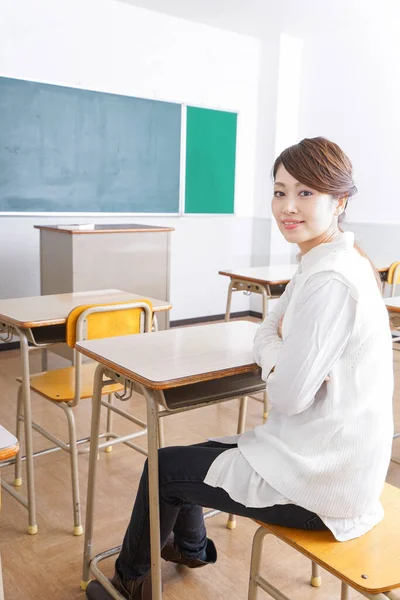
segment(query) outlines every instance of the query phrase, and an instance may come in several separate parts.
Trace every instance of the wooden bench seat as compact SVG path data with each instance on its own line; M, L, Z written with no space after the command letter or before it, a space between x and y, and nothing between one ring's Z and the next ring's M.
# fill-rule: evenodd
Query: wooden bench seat
M255 600L257 588L261 587L273 597L282 600L286 598L280 591L276 596L267 588L271 585L260 576L261 550L265 535L272 534L331 573L342 581L342 599L348 598L348 586L358 591L366 597L381 600L389 598L400 598L400 489L385 483L381 499L385 512L384 520L366 534L356 539L345 542L337 542L330 531L309 531L259 523L260 527L254 537L248 600ZM398 589L398 595L392 591Z

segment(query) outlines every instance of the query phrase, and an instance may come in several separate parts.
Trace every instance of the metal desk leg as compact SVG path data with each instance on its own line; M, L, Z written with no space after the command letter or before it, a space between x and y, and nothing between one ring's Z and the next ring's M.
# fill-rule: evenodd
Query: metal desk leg
M270 297L270 291L265 288L261 288L262 300L262 317L264 321L267 316L268 312L268 301ZM267 420L269 410L268 407L268 398L267 391L263 391L263 418Z
M90 443L89 464L86 514L84 547L83 568L81 584L81 589L85 591L90 579L90 562L92 557L93 535L94 507L94 495L97 466L97 462L100 428L101 398L103 376L104 368L101 364L96 369L94 380L94 391L92 401L91 439Z
M239 398L239 415L237 429L237 433L240 434L244 432L248 397L244 395L244 397ZM236 528L236 519L234 514L230 513L228 519L226 527L232 530Z
M28 341L24 330L16 328L20 341L22 372L22 397L24 417L24 426L26 453L27 487L28 505L28 521L29 519L28 533L32 535L36 534L38 529L36 519L35 492L34 480L33 457L32 431L31 420L30 376L29 359L29 350Z
M48 358L47 349L42 349L41 352L41 364L42 362L41 368L42 372L44 372L48 370Z
M234 280L231 280L228 289L227 302L226 306L225 321L229 321L230 319L231 305L232 296L232 292L234 284Z
M143 387L147 405L148 448L149 497L150 521L151 564L152 600L162 600L161 560L160 535L159 500L158 454L157 437L157 405L154 398L154 391Z
M270 295L266 289L267 288L261 287L262 301L262 319L264 320L266 317L268 313L268 302Z

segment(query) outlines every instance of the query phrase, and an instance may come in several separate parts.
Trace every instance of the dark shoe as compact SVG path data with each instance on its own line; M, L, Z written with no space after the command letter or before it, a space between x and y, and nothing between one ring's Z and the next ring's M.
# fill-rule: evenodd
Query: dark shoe
M190 568L199 568L216 562L217 558L217 551L212 539L207 539L207 548L206 546L207 557L206 561L195 558L185 557L181 552L177 545L175 544L173 536L171 536L161 551L161 556L164 560L184 565Z
M128 600L152 600L151 585L151 574L149 573L135 580L124 581L120 578L119 574L115 571L114 575L110 582L121 595ZM89 600L113 600L112 596L107 591L98 580L90 582L86 590L86 595Z

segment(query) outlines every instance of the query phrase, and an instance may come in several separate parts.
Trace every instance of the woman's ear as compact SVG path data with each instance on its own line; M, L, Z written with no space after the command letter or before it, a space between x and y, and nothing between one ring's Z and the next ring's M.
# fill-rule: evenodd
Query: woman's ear
M335 213L336 216L340 216L345 210L347 205L348 200L348 196L344 196L338 198L336 206Z

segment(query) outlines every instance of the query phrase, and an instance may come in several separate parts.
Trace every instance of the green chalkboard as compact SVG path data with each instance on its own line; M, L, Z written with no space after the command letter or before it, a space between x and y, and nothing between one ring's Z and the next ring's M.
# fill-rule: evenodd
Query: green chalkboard
M237 120L237 114L223 111L191 107L187 107L186 167L185 198L185 213L199 213L230 214L234 213L235 171Z
M179 213L181 115L182 105L0 77L0 212L114 212Z

